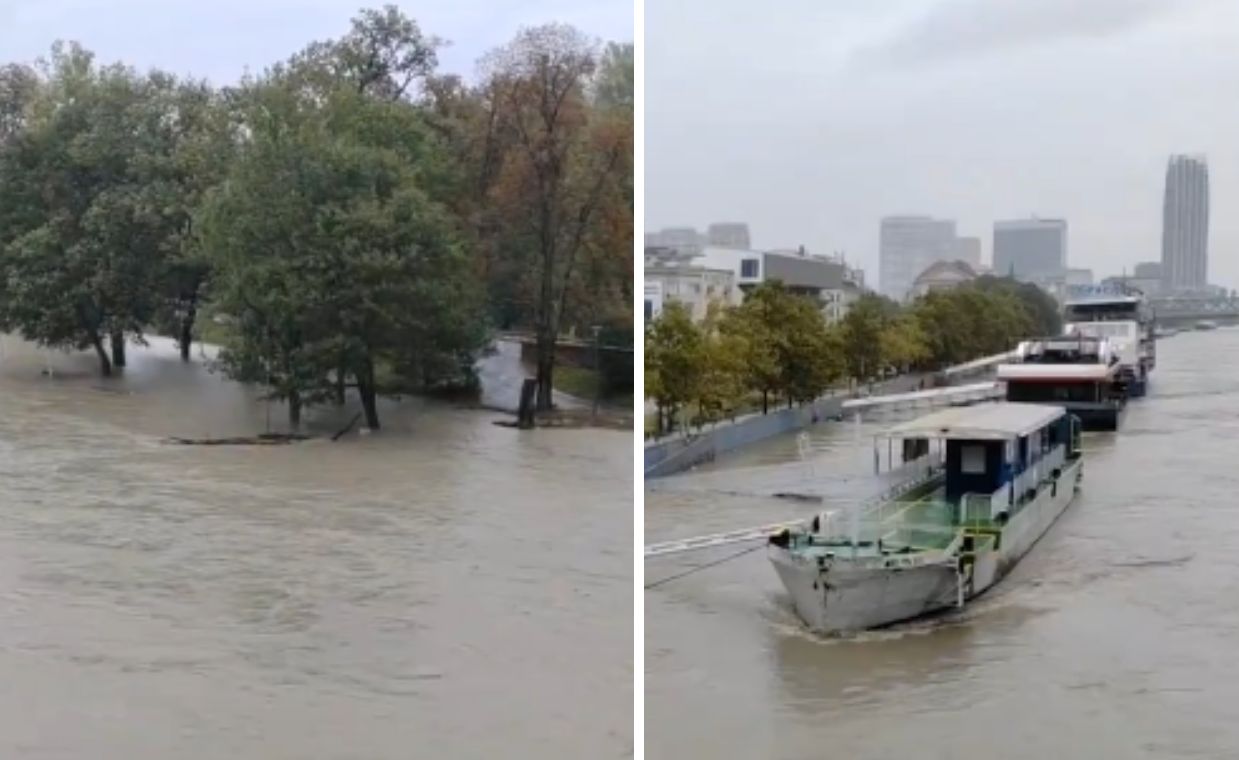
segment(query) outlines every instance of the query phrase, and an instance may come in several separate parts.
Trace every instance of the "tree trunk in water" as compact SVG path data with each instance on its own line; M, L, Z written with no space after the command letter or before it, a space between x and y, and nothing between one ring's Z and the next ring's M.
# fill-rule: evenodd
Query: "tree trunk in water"
M110 335L111 342L112 364L118 368L122 368L126 366L125 339L123 333L117 332Z
M192 330L196 317L196 306L191 303L185 316L181 322L180 329L179 344L181 359L187 363L190 359L190 354L192 339Z
M763 414L768 414L768 391L763 390L762 395L762 410Z
M301 423L302 402L299 395L296 391L292 391L288 398L289 419L290 427L294 430L299 430Z
M92 343L100 361L102 376L111 376L112 372L112 365L107 352L103 345L102 339L97 334L92 337Z
M373 363L368 356L364 362L361 374L358 378L358 390L361 398L367 426L372 430L378 430L380 426L377 413L376 394Z
M555 352L555 340L554 335L545 330L540 329L537 338L537 359L536 363L538 384L537 399L537 411L549 411L553 409L553 375Z

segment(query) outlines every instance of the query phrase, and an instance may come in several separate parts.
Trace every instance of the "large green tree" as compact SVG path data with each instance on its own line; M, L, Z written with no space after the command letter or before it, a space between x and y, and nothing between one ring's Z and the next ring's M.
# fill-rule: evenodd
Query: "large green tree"
M841 324L841 342L847 374L859 383L867 382L877 377L889 362L884 350L883 337L898 313L900 307L892 301L876 294L866 294L851 305Z
M693 322L689 311L682 303L670 302L647 329L645 339L645 383L647 396L655 401L658 415L657 434L674 429L681 409L684 405L698 398L703 378L706 345L704 333Z
M0 312L3 326L43 345L96 350L103 375L124 364L125 336L139 340L160 306L164 263L179 244L187 211L181 200L170 160L175 148L173 96L175 80L158 72L142 76L121 65L97 67L91 54L76 45L56 45L23 126L0 147L0 278L4 283Z
M760 285L747 294L742 304L728 312L720 323L720 330L737 338L742 344L747 387L761 393L763 413L768 412L771 396L781 396L787 403L808 402L820 395L841 375L843 368L839 337L828 326L817 303L810 299L790 292L780 282L772 281Z
M486 336L475 289L449 215L433 196L440 147L412 105L341 86L323 99L307 97L296 81L274 75L248 91L244 122L249 135L226 182L211 197L201 219L206 246L214 253L220 309L237 316L240 328L222 355L223 366L236 378L268 383L274 396L288 401L292 423L297 424L302 406L336 395L345 377L357 388L369 427L378 429L379 368L386 367L406 386L423 388L467 375Z

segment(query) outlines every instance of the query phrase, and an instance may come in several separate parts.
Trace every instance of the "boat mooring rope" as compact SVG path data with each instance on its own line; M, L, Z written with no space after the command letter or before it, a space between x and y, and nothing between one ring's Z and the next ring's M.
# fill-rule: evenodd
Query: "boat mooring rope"
M643 589L648 590L669 582L724 563L763 548L767 544L763 543L750 547L735 553L714 561L693 567L687 570L645 585Z

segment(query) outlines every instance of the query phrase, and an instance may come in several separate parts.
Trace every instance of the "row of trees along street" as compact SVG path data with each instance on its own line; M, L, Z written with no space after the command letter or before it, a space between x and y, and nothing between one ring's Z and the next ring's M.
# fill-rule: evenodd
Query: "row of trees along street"
M778 282L764 283L747 294L741 305L710 309L705 321L696 325L683 305L672 302L647 327L645 338L645 390L658 407L653 433L658 436L686 425L701 426L756 409L766 414L772 403L808 404L841 383L861 385L892 374L931 371L1012 349L1018 341L1034 336L1058 334L1062 324L1054 300L1037 286L988 276L952 290L933 291L905 305L871 293L861 297L836 326L828 324L814 299L791 293Z
M286 400L294 426L306 405L343 401L348 388L357 389L369 427L379 428L375 398L384 391L433 390L473 383L473 366L494 328L528 331L536 335L539 410L550 409L557 336L602 324L611 343L632 336L632 227L633 49L629 43L602 46L571 27L556 24L527 29L480 61L474 81L438 71L437 51L444 43L390 6L360 13L344 37L314 44L264 72L226 87L119 64L102 65L81 45L57 43L46 61L0 66L0 327L48 347L94 350L104 376L125 365L125 343L155 333L174 336L186 361L196 334L220 322L220 367L233 379L266 385L272 398Z

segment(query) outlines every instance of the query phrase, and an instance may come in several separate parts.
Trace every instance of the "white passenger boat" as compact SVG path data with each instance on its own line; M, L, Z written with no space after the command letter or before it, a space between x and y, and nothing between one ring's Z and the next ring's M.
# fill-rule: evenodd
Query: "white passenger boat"
M1129 398L1145 396L1149 376L1156 364L1156 336L1154 330L1155 317L1143 295L1136 292L1120 294L1108 293L1103 289L1085 297L1064 303L1064 333L1096 338L1108 338L1120 356L1120 372Z
M853 508L843 513L822 513L808 524L781 530L768 540L769 557L788 592L799 616L815 631L829 633L875 628L964 604L999 581L1022 558L1073 500L1082 472L1079 444L1079 421L1061 407L1007 402L987 405L945 409L888 430L875 441L875 462L880 465L880 442L886 440L888 466L894 466L895 440L901 441L901 465L941 462L917 481L903 486L900 496Z
M1079 418L1083 430L1117 431L1127 400L1126 378L1121 372L1120 356L1107 339L1076 335L1034 339L1022 342L1009 363L999 365L996 378L1007 387L1005 395L1008 401L1061 405L1071 414Z

